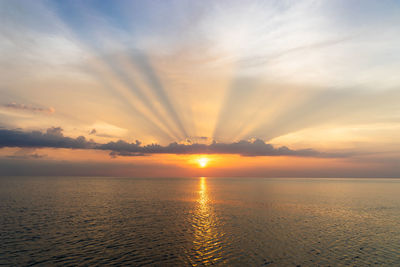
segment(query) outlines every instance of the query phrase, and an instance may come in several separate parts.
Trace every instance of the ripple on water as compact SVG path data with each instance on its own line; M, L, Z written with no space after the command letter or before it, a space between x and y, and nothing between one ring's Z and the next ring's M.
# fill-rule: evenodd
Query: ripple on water
M0 184L0 265L177 265L249 265L253 266L368 265L400 265L400 182L385 183L357 180L326 181L322 179L303 180L255 179L145 179L28 177L22 178L2 177Z

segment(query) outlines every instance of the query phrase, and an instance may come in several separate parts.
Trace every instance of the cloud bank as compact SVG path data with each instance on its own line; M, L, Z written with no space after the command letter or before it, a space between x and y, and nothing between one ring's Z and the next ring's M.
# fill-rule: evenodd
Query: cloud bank
M270 144L258 139L251 141L242 140L237 142L229 143L220 143L214 142L210 144L201 144L197 143L187 144L180 144L175 142L165 146L157 144L144 145L139 141L131 143L121 140L103 144L97 143L92 140L87 140L83 135L76 138L64 136L60 127L53 127L44 132L36 131L26 132L19 130L0 129L0 148L5 147L36 148L59 148L82 149L90 149L110 151L110 157L125 156L141 156L155 154L235 154L243 156L287 156L310 157L339 157L337 155L319 152L312 149L293 150L283 146L277 148Z
M52 127L47 129L45 133L38 131L25 132L18 130L14 130L0 129L0 148L5 147L35 148L61 148L82 149L86 149L95 148L95 143L92 141L87 141L85 137L81 136L74 138L64 136L62 132L62 128L58 127Z

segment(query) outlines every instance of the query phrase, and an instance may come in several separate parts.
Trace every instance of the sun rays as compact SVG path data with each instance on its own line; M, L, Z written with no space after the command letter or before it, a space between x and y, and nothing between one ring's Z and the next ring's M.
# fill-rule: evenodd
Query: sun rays
M55 1L18 4L10 1L9 5L21 13L17 16L5 11L5 25L17 25L16 30L2 36L10 46L4 45L4 66L12 66L3 68L5 80L1 83L3 104L15 102L34 106L55 107L56 112L50 116L35 113L35 119L27 120L15 113L0 108L2 123L11 128L43 130L53 126L61 126L67 135L75 137L81 135L99 142L123 140L134 143L137 138L145 144L193 144L205 142L230 143L257 138L276 145L299 149L318 147L318 143L303 131L315 132L324 127L332 129L348 129L340 136L330 134L326 150L335 149L338 142L346 142L344 149L364 149L373 150L370 140L380 140L378 145L387 146L396 141L389 129L396 127L397 109L400 96L397 89L400 79L396 74L399 60L386 54L400 55L396 29L390 26L399 18L390 14L392 20L379 19L380 23L387 25L384 36L377 30L373 20L365 20L372 27L358 28L354 23L333 27L346 16L330 5L299 1L286 6L274 1L253 1L248 5L210 1L195 6L174 4L162 1L151 5L144 2L114 2L116 9L112 12L86 2ZM98 124L113 126L105 131L98 127L96 136L87 134ZM128 10L140 11L144 16L133 16ZM378 67L373 67L378 58L382 59ZM159 10L159 16L153 16L154 8ZM18 73L28 73L20 80ZM353 128L359 129L355 137ZM363 126L350 127L356 123ZM171 21L166 28L165 21Z

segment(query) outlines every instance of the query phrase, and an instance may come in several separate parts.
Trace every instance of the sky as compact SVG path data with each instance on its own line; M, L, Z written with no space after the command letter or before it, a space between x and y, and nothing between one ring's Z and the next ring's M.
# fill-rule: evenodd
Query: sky
M254 177L400 177L400 26L400 0L375 0L226 1L117 1L55 1L2 0L0 6L0 175L59 175L157 177L231 176Z

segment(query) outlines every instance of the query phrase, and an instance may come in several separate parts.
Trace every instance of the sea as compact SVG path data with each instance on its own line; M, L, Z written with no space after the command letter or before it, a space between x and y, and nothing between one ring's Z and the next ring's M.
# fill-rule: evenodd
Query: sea
M0 266L126 266L318 266L400 266L400 179L286 178L209 178L205 177L183 178L50 177L0 177Z

